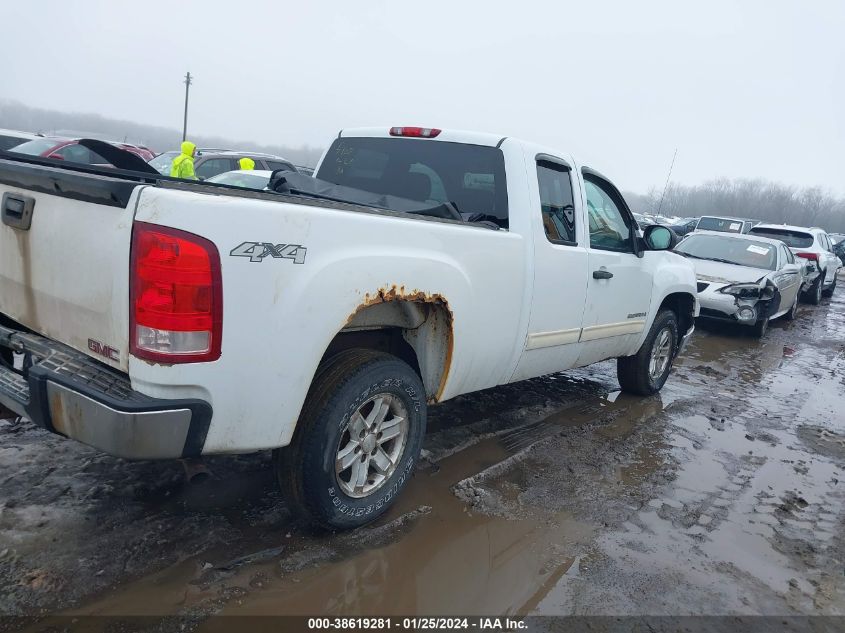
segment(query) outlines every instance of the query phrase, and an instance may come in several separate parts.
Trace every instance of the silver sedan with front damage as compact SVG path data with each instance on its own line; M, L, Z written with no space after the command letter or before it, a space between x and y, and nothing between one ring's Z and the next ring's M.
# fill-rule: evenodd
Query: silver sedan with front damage
M698 297L701 307L700 317L751 326L756 336L764 336L770 320L784 315L790 320L795 318L800 290L804 279L804 271L788 247L778 240L740 234L697 232L688 236L675 247L675 252L689 258L695 266L698 285Z

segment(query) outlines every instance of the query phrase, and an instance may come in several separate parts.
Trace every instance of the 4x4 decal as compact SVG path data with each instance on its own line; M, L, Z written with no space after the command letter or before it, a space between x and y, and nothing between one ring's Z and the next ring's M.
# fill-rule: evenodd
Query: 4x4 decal
M293 244L278 244L254 242L244 242L236 247L230 252L230 256L241 257L248 257L251 262L260 262L269 256L274 258L289 259L293 260L295 264L304 264L307 248L301 245Z

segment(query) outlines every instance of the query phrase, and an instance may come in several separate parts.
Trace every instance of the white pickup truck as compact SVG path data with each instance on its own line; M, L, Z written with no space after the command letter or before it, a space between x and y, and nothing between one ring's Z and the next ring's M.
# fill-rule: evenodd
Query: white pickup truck
M641 235L620 193L605 177L554 149L488 134L405 127L343 131L329 146L308 186L281 173L270 191L252 191L5 154L0 159L0 405L52 431L126 459L175 458L276 449L276 471L293 507L325 527L350 528L369 522L385 511L409 480L420 453L428 406L462 394L617 357L621 389L646 396L660 390L698 315L695 272L688 260L669 251L674 237L665 227L651 226Z

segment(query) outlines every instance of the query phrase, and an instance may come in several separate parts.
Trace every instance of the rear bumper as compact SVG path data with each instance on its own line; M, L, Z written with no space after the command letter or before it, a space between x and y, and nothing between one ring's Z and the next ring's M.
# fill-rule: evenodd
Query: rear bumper
M153 398L132 390L128 376L98 363L80 352L46 338L0 326L0 351L10 349L24 354L23 370L17 371L0 362L0 404L51 431L79 441L113 455L133 459L175 458L201 455L212 414L212 408L207 402L192 399L172 400Z

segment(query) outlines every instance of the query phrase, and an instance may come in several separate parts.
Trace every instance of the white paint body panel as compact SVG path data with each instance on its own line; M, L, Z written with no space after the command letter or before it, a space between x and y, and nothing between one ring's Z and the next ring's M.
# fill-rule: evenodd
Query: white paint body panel
M464 224L393 215L342 210L276 200L215 194L209 189L182 190L148 186L136 189L137 202L124 211L57 198L54 213L75 217L77 228L62 223L63 236L38 227L40 256L46 261L31 280L41 294L38 314L53 314L38 331L75 346L87 338L86 318L109 335L109 343L119 348L124 359L128 341L128 290L131 219L189 231L212 241L220 251L223 293L222 355L216 362L172 365L154 364L131 357L119 366L128 372L135 390L160 398L200 398L211 403L214 413L204 448L205 453L244 452L288 444L319 361L329 344L368 297L393 286L444 297L453 316L453 350L440 400L509 382L637 352L664 298L673 293L696 294L693 268L684 258L665 251L625 255L615 262L589 247L581 168L571 157L543 147L490 135L447 131L431 142L450 141L502 147L508 183L510 229L497 231ZM558 246L547 241L541 219L535 160L539 154L561 157L570 167L575 200L578 246ZM246 241L298 244L308 248L304 264L269 257L260 262L229 255L233 248ZM9 254L16 240L0 225L0 287L18 292L27 281ZM53 255L66 236L83 245L94 244L91 235L96 225L97 244L107 244L101 254L67 265L70 252ZM597 288L590 272L598 265L619 268L619 277ZM343 135L388 136L385 130L344 131ZM25 314L4 298L0 310L13 316ZM59 282L48 278L69 271Z
M137 187L126 208L101 205L0 184L0 197L7 192L25 195L35 199L31 227L25 232L0 224L0 312L41 334L69 345L85 353L89 353L89 338L117 349L116 361L97 354L97 359L125 372L128 367L129 248L135 204L144 186Z

